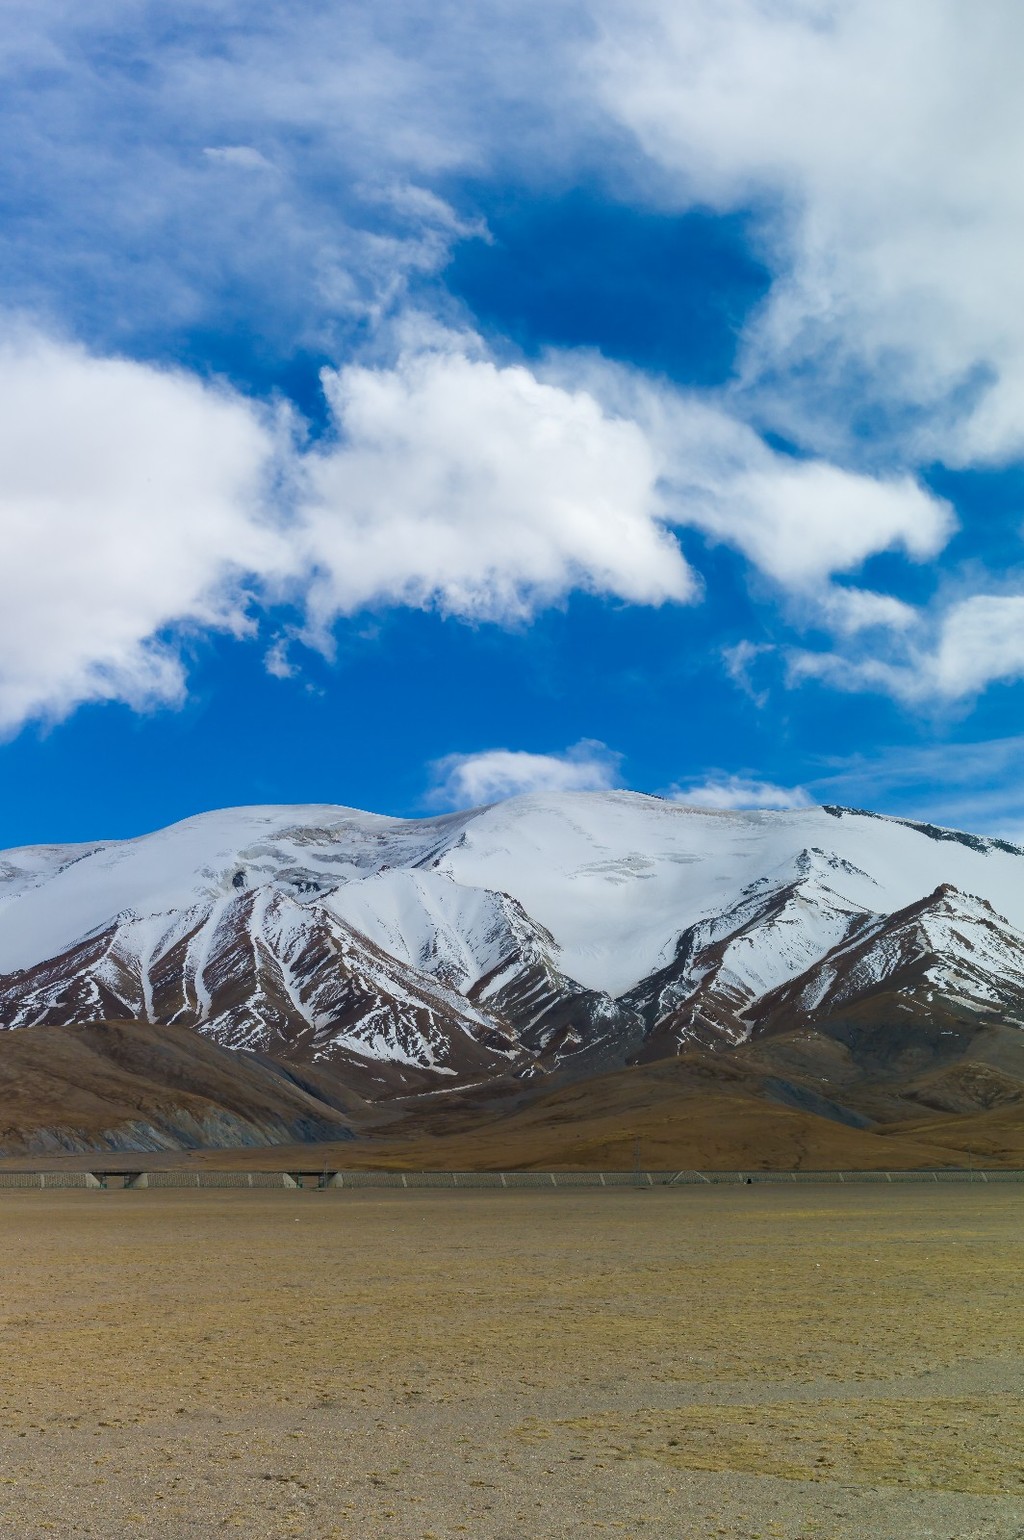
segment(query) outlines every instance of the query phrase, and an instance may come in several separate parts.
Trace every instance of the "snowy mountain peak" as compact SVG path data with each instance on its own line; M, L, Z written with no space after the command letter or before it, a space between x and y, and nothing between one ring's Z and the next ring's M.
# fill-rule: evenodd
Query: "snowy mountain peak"
M779 1016L787 1023L794 1014L819 1019L886 991L929 1003L936 998L981 1014L1001 1013L1016 1021L1024 991L1024 932L1011 925L989 901L945 881L921 899L892 914L876 917L785 986L763 997L755 1013L762 1023Z
M225 1043L393 1069L402 1085L419 1076L525 1074L566 1063L613 1064L662 1044L670 1052L689 1042L733 1042L788 1012L804 1018L882 986L952 994L1013 1016L1024 947L1024 852L1004 842L839 808L739 812L698 809L624 792L534 795L440 817L404 821L341 807L256 807L204 814L134 840L24 849L0 854L0 1023L11 1026L118 1018L189 1024Z

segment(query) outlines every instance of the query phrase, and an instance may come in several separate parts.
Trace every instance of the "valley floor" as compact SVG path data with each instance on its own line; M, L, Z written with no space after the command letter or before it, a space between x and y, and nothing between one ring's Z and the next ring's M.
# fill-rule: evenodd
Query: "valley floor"
M1024 1536L1024 1422L1020 1188L723 1189L447 1193L151 1191L0 1194L0 1536L294 1537L298 1540L453 1540L593 1540L593 1536L802 1540L962 1540Z

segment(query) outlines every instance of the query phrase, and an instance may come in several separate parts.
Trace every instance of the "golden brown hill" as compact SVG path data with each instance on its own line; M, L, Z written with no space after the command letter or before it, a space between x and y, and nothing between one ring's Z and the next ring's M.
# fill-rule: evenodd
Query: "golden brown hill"
M970 1051L921 1073L918 1053L900 1075L880 1074L875 1047L806 1031L759 1041L730 1052L693 1053L557 1085L508 1079L432 1095L390 1097L371 1105L346 1088L334 1071L282 1066L267 1058L221 1049L187 1028L108 1024L100 1026L25 1029L0 1034L0 1149L24 1164L65 1151L105 1152L104 1165L115 1165L117 1150L132 1167L200 1162L279 1169L630 1169L639 1143L641 1164L659 1169L886 1169L967 1165L1024 1166L1024 1093L1016 1032L984 1030L964 1039Z
M0 1033L0 1150L11 1153L87 1150L154 1150L214 1146L252 1146L351 1137L351 1124L333 1097L333 1105L268 1061L224 1049L187 1028L129 1023L38 1027Z
M719 1062L668 1060L624 1070L553 1090L517 1110L484 1118L468 1108L442 1116L410 1115L408 1133L401 1139L383 1136L337 1151L340 1165L427 1169L630 1169L639 1139L642 1166L652 1169L879 1169L966 1164L966 1143L959 1142L956 1116L919 1120L911 1127L858 1127L769 1098L757 1078L738 1072L726 1057ZM991 1144L993 1164L1024 1165L1024 1116L1007 1114ZM969 1118L970 1135L980 1149L984 1116Z

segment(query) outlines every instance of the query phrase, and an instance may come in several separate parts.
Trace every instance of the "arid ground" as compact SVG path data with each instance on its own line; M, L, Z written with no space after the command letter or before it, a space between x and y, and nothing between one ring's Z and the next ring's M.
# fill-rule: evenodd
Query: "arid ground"
M1024 1186L852 1187L452 1193L220 1191L0 1192L2 1363L0 1367L0 1536L260 1537L526 1540L607 1537L959 1540L1024 1537Z

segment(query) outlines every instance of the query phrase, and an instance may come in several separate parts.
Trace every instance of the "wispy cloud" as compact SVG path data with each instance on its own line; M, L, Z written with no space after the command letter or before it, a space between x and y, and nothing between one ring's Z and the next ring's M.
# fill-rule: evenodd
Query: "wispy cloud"
M910 705L962 702L980 694L993 682L1010 683L1024 678L1024 595L979 593L953 603L933 614L918 614L900 628L903 634L880 651L813 652L796 649L788 659L789 674L793 683L815 678L845 691L885 693Z
M427 798L430 805L458 808L488 803L527 793L608 790L620 784L619 771L620 756L598 741L584 740L559 753L535 753L519 750L497 749L447 756L431 766L434 784Z
M289 636L279 635L273 641L264 655L264 667L267 673L273 677L283 680L295 678L300 672L298 668L289 658Z
M216 164L245 171L268 171L273 169L272 163L258 150L251 146L243 145L206 146L203 150L203 155Z
M1024 830L1024 737L1017 735L980 741L931 743L894 746L833 763L824 773L812 774L806 784L817 801L854 805L932 821L946 826L1018 840Z
M759 658L770 655L775 651L773 644L762 643L756 644L748 640L741 641L722 649L722 659L726 674L742 693L748 697L759 709L768 704L769 690L756 688L753 679L753 670Z
M689 784L672 786L668 794L671 800L690 806L719 810L768 809L793 809L812 805L814 799L801 787L784 787L766 781L740 775L719 773Z
M1017 171L1024 145L1024 112L1016 74L1024 23L1014 0L991 0L982 24L953 0L851 0L839 10L794 0L767 7L758 0L552 0L442 8L427 27L414 0L332 6L271 0L255 15L239 1L178 7L172 34L161 11L139 5L69 8L52 0L12 0L6 8L0 122L7 153L4 269L17 303L91 313L93 341L153 333L154 308L165 328L243 312L271 347L332 338L351 311L380 314L424 271L439 272L454 241L481 227L471 208L453 208L460 178L541 186L605 180L619 196L653 206L759 210L761 252L774 273L771 300L746 332L741 399L825 459L863 457L865 415L884 442L893 496L908 463L1000 459L1024 449L1024 281L1018 257L1024 198ZM903 529L903 518L879 492L866 515ZM796 479L793 499L814 498L814 484ZM236 174L273 166L274 177Z
M571 7L509 6L497 0L464 10L446 7L426 25L414 0L396 0L385 8L360 0L338 7L270 0L256 14L237 0L211 7L187 3L177 9L173 29L161 11L134 3L70 11L56 0L13 0L5 12L5 47L0 69L0 178L8 213L0 239L6 283L0 301L67 319L93 344L167 349L193 330L243 323L259 333L263 353L285 359L307 347L331 351L400 303L408 287L441 270L455 241L486 233L477 216L461 217L444 192L458 174L484 176L511 153L522 164L544 165L536 150L545 127L548 157L553 146L551 102L568 103L563 44L574 29Z

